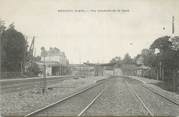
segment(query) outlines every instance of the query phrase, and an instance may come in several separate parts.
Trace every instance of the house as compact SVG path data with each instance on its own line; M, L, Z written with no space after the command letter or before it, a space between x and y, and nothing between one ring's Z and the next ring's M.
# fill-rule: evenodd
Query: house
M42 72L45 71L46 71L46 75L48 76L57 75L65 75L67 73L69 62L64 52L61 51L57 48L50 48L47 52L46 50L46 55L44 56L41 55L41 61L36 63L39 65L39 66Z
M150 71L150 67L146 66L142 64L143 65L138 66L137 69L136 73L138 77L139 76L144 77L145 75L148 71L149 69Z

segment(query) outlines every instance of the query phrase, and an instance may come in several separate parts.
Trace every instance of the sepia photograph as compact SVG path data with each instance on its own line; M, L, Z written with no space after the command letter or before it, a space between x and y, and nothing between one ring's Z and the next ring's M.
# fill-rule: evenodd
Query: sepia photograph
M163 116L168 117L179 117L179 0L0 0L0 76L0 117L48 117L77 116L94 116L98 117L117 116L137 117L148 116L159 117Z

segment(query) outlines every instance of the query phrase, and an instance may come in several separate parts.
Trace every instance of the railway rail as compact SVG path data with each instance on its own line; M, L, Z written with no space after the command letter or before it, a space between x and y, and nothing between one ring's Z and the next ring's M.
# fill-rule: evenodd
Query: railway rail
M77 108L72 110L76 110L71 112L77 116L81 116L85 115L88 111L89 108L93 108L92 109L94 108L92 107L95 102L103 93L106 89L107 87L105 83L107 81L112 78L108 78L110 79L104 79L97 82L81 90L61 99L56 102L50 104L44 107L34 111L24 116L24 117L37 116L45 114L45 115L50 116L52 115L49 115L56 112L57 114L60 109L58 108L64 108L62 107L69 104L75 105L74 107L70 107L71 108ZM152 106L156 104L150 105L151 101L148 97L148 99L145 97L152 95L152 97L155 97L154 99L152 98L152 100L155 100L156 97L157 100L162 98L163 101L165 105L169 105L169 109L170 107L172 108L174 107L176 111L174 111L176 113L172 115L174 115L179 111L177 110L176 109L178 105L179 108L179 104L174 101L173 100L162 95L151 88L146 86L146 85L141 83L137 83L137 80L133 80L125 79L124 77L124 83L127 88L129 92L129 94L132 94L135 98L138 103L139 101L139 103L143 109L146 109L143 111L146 115L153 116L154 116L158 114L158 111L155 110L155 107L156 106ZM86 103L81 103L74 103L76 101L81 99L83 99L84 100L82 101ZM70 109L65 111L62 109L59 113L64 111L64 113L67 113L72 111L71 110ZM140 91L136 90L138 87L138 89L142 88L142 90ZM78 108L75 107L77 105L77 107L82 105L82 107ZM85 98L89 96L91 97L86 99ZM142 96L142 91L145 94L143 95ZM145 93L146 90L149 93ZM159 106L157 105L156 105L157 108ZM165 111L161 111L162 113ZM160 104L160 103L161 102L157 103ZM101 88L96 88L99 87ZM91 95L92 93L92 97Z
M97 96L85 107L78 115L78 116L82 116L91 106L102 94L105 90L104 88L103 90L99 92Z
M179 103L170 98L168 98L168 97L163 95L160 93L156 91L154 91L156 90L151 87L146 86L146 83L144 81L140 80L139 81L142 82L141 86L146 89L153 93L154 94L166 100L171 103L175 104L175 105L179 106ZM122 76L128 78L130 77L127 76ZM134 79L135 80L137 81L138 80Z
M75 93L63 98L63 99L58 100L58 101L44 107L34 111L24 116L25 117L35 116L42 112L44 112L48 110L46 109L52 108L57 105L60 105L61 103L66 101L74 97L78 96L83 93L89 91L89 90L94 88L100 85L101 85L107 81L109 79L105 79L107 80L104 80L97 82L96 83L91 85L92 86L89 86L86 88L80 91ZM104 92L105 88L103 88L103 89L98 92L100 93L96 93L98 94L91 100L93 101L89 101L91 102L83 108L77 115L78 116L82 116L83 114L84 113L88 110L93 103L100 97L103 92Z
M171 99L166 97L159 93L148 87L144 85L140 85L151 92L156 95L164 99L173 104L177 105L179 108L179 103L178 103Z
M154 90L154 89L148 87L144 84L139 85L142 87L140 88L145 88L143 89L147 90L153 94L165 100L166 103L171 103L171 104L179 107L179 104L173 100L164 96L161 94L155 91ZM148 112L148 113L150 116L154 116L154 111L153 113L149 107L147 107L147 105L143 99L139 96L135 90L136 89L132 89L129 85L129 84L126 80L126 85L127 83L128 87L130 87L130 89L133 94L139 99L137 100L141 100L140 101L144 107Z
M149 116L154 116L154 115L151 110L147 107L145 103L142 99L143 98L139 98L141 97L136 93L136 91L131 88L132 87L128 85L130 84L125 80L125 83L131 93L140 101L147 112Z
M65 80L77 77L82 77L80 76L73 76L67 75L69 76L51 76L44 79L45 78L40 77L28 78L12 79L6 79L0 80L1 92L2 94L6 93L19 91L24 90L31 88L35 88L34 87L38 88L42 87L42 86L45 81L47 85L50 84L54 84L59 82Z
M41 77L34 77L30 78L23 78L9 79L2 79L0 80L0 84L3 83L7 83L20 82L31 81L38 80L36 81L41 80L45 79L42 77ZM77 77L83 77L81 76L77 76L69 75L66 75L62 76L49 76L45 78L51 80L55 79L64 78Z

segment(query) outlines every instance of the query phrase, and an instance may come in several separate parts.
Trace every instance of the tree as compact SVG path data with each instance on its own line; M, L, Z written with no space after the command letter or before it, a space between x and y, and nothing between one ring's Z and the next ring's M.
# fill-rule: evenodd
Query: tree
M109 62L112 63L116 63L121 64L121 60L122 61L120 57L116 57L112 58L113 59Z
M1 55L2 59L2 66L1 64L2 71L11 72L20 72L21 70L22 65L25 58L26 52L27 43L24 36L21 32L18 32L15 28L13 24L11 24L8 29L3 31L2 34L1 40L3 55Z
M38 62L41 61L41 56L37 56L33 58L35 62L36 61Z
M122 61L123 64L133 64L133 60L129 54L127 53L124 57L124 59Z
M177 52L179 49L179 36L176 36L170 39L170 40L172 43L172 49L176 50Z
M123 74L128 75L134 75L136 69L136 65L135 65L133 60L129 54L127 53L124 57L122 61L121 59L121 61L120 65L121 63L120 67L123 73Z
M166 78L170 80L172 79L173 83L173 88L175 92L176 88L176 77L177 77L176 75L179 68L179 52L177 48L177 43L174 43L176 42L172 40L177 40L173 38L173 39L169 36L164 36L162 37L161 37L155 40L153 44L151 45L151 49L155 50L155 53L157 57L156 56L157 60L158 65L157 63L156 65L158 66L159 75L160 79L161 77L164 81ZM158 51L156 54L156 50L158 50Z
M28 71L27 75L30 76L36 76L41 72L39 67L34 61L29 68L28 66L27 72Z
M179 36L174 36L176 37L171 38L172 46L172 50L176 51L175 52L175 56L174 61L177 68L179 69Z
M143 61L144 65L151 67L156 67L157 59L155 54L153 50L151 49L143 49L141 53L142 58L143 56Z
M121 67L120 67L124 75L135 75L135 72L137 68L135 64L122 64Z
M5 22L4 21L0 19L0 33L1 33L5 30L6 26L5 28Z
M151 50L152 49L156 52L157 48L159 51L160 52L156 53L158 64L160 62L162 62L163 66L169 69L174 69L179 67L177 60L178 62L178 52L176 50L172 49L173 45L171 41L170 42L170 37L168 36L163 36L165 37L161 37L155 40L151 46Z

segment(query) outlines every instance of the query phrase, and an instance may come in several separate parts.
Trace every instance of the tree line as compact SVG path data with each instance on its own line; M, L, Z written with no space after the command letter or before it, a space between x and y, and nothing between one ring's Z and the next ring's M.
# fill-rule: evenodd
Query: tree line
M174 87L176 87L177 83L179 68L179 36L163 36L158 38L149 46L151 47L147 48L144 48L138 55L133 58L131 58L129 54L126 54L123 60L119 57L115 57L109 62L118 64L118 66L120 66L123 72L129 71L127 72L130 72L125 74L131 75L135 75L135 72L133 71L136 71L138 66L139 66L142 64L151 68L148 70L148 74L145 74L145 77L155 78L156 79L165 81L169 81L173 82ZM141 64L137 63L137 61L141 56L142 58L142 62Z
M25 67L24 69L26 63L30 61L31 57L30 56L34 57L28 52L28 48L29 46L27 40L22 32L21 32L17 30L16 29L14 24L10 24L7 28L5 25L5 21L4 21L0 19L0 30L1 46L1 50L0 48L1 54L1 70L2 74L1 75L4 73L19 73L24 72ZM33 74L38 74L35 72L39 72L39 68L38 67L35 63L31 63L33 64L28 68L27 67L27 72L33 72Z

